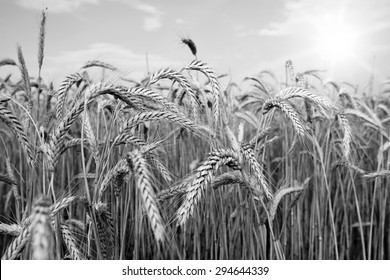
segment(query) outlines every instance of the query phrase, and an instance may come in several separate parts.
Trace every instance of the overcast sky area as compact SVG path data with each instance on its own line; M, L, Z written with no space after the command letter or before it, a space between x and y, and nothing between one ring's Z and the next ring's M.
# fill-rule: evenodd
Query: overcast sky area
M7 58L17 59L16 44L21 45L31 77L37 74L37 59L38 39L41 10L48 7L44 65L42 74L45 81L59 83L69 74L76 72L86 61L96 59L111 63L119 68L126 77L140 79L146 75L146 53L148 53L150 72L167 66L179 69L194 59L188 48L180 42L182 37L189 37L197 44L198 58L212 66L218 74L229 73L234 81L240 82L243 77L255 74L262 70L270 70L283 77L285 61L291 59L297 72L314 69L327 70L321 76L341 82L346 81L363 86L367 83L372 72L377 82L390 77L390 0L328 0L324 1L304 0L254 0L248 1L226 0L200 0L196 1L178 0L25 0L0 0L0 59ZM12 71L11 66L0 67L0 78Z

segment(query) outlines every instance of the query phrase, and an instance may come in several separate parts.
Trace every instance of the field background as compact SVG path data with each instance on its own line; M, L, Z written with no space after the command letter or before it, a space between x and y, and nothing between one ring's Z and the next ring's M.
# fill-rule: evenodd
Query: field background
M192 57L179 68L161 64L158 70L136 80L124 77L116 66L101 60L86 61L78 70L67 75L57 87L40 75L44 62L46 13L42 11L38 48L38 75L33 77L26 65L21 45L16 48L17 59L0 58L0 67L8 69L11 74L0 77L0 200L0 246L3 259L327 259L390 259L389 155L390 83L387 79L378 86L372 76L367 86L360 87L327 79L322 71L309 69L298 72L290 59L279 67L286 73L281 79L268 70L251 73L241 81L235 82L229 74L217 73L208 62L198 59L196 42L184 36L182 42Z

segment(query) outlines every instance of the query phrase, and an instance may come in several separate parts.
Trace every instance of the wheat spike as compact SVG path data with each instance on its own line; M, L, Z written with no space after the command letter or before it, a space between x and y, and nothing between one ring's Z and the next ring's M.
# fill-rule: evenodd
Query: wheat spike
M196 205L198 204L202 197L202 193L205 191L206 185L212 178L220 166L226 165L236 170L241 169L239 162L239 157L237 153L232 150L224 149L217 149L210 153L208 158L201 166L197 168L196 174L193 179L190 186L188 188L186 196L183 203L178 210L176 215L177 221L177 226L184 226L189 218L192 214Z
M0 120L3 120L8 127L13 131L17 138L25 153L27 161L32 168L36 165L35 157L34 156L30 145L30 141L25 133L25 128L24 130L23 126L19 120L12 112L2 105L0 103Z
M199 71L205 75L208 78L212 88L213 96L214 100L213 105L214 117L214 121L217 126L218 122L219 116L220 88L220 85L218 80L213 70L205 63L196 59L195 59L186 67L184 69Z
M50 209L50 201L45 198L39 198L35 203L33 210L31 225L31 229L32 259L39 260L49 260L54 259L54 233L51 228Z
M163 241L165 232L165 227L160 212L158 208L154 191L151 184L151 180L149 171L145 159L139 150L135 150L128 155L128 160L134 168L135 175L137 173L137 187L139 188L145 210L148 216L150 224L154 234L156 241Z
M76 240L73 234L70 229L67 225L61 224L60 228L61 232L62 238L67 249L70 255L72 260L81 260L85 259L83 255L81 253L76 244Z

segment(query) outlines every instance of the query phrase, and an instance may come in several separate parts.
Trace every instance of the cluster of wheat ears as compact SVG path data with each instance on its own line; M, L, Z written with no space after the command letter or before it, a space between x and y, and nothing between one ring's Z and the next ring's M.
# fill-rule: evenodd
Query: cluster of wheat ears
M89 61L76 72L66 77L57 89L45 83L41 76L44 54L46 11L42 15L38 53L39 76L35 80L29 76L21 47L17 48L17 61L8 58L0 60L0 67L18 67L22 79L15 83L9 76L0 79L0 193L1 197L0 224L2 259L290 259L388 259L390 255L389 165L390 101L386 82L375 94L371 87L360 89L348 84L322 80L319 71L295 72L291 61L286 61L286 81L280 81L268 70L245 79L241 85L226 80L226 75L217 76L208 64L197 59L197 48L191 39L183 39L196 58L181 70L163 68L138 82L122 77L118 68L101 61ZM102 69L102 78L97 82L89 75L92 69Z

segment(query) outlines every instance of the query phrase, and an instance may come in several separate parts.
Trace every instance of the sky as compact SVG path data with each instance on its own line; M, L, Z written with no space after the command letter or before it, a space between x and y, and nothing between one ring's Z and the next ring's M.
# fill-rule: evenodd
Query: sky
M17 59L17 44L21 45L31 77L38 74L37 58L39 27L42 8L48 8L44 61L42 75L46 82L53 82L58 85L68 75L78 71L85 62L97 59L117 66L125 78L140 79L146 75L148 70L152 72L165 67L171 67L179 70L194 59L187 47L181 43L181 38L191 38L197 46L199 59L209 64L219 74L227 74L238 83L246 76L252 76L263 70L270 70L283 79L286 60L291 59L297 73L309 70L324 70L321 75L325 78L340 82L345 81L362 86L366 85L372 75L377 82L390 77L390 0L328 0L324 1L310 0L201 0L195 1L175 0L0 0L0 59L7 58ZM13 71L11 66L0 67L0 78Z

